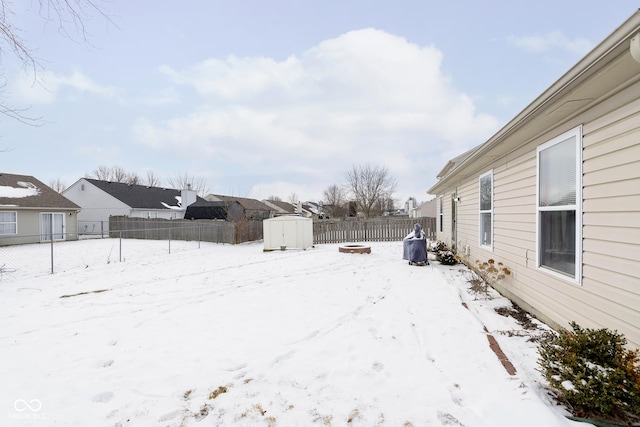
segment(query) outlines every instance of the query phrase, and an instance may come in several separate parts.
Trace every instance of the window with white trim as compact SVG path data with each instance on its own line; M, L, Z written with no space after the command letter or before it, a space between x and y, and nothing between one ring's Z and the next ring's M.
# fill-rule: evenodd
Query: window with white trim
M439 201L439 231L442 232L443 232L443 210L444 200L444 196L440 196Z
M17 212L13 211L4 211L0 213L0 235L4 235L17 234Z
M541 268L570 278L579 283L581 275L581 233L582 223L581 219L582 185L582 127L580 126L557 137L539 147L537 151L537 171L538 177L537 200L537 265Z
M479 242L480 246L492 248L493 240L493 171L489 171L479 177Z

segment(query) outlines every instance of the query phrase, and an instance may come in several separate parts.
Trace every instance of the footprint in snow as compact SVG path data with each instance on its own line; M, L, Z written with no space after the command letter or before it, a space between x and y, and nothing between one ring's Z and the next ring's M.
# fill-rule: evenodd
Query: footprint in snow
M375 370L377 372L381 372L384 368L384 364L383 364L380 362L375 362L374 364L373 362L372 369Z
M453 386L449 387L449 392L452 400L455 405L462 406L463 404L462 391L459 384L455 383L457 384L453 384Z
M445 426L451 426L451 425L464 427L464 424L463 424L451 414L438 411L437 415L440 422Z
M182 412L181 410L176 410L167 413L161 416L158 421L163 422L168 421L175 418L179 416Z
M93 396L92 401L98 403L107 403L112 400L114 396L114 392L103 392L97 394Z
M96 367L100 368L104 368L109 367L114 363L114 360L110 359L106 360L99 361L96 365Z

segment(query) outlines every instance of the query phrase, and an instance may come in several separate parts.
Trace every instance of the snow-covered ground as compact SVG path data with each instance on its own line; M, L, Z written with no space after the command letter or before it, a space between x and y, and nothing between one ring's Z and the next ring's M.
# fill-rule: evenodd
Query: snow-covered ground
M169 254L153 250L167 242L127 241L128 248L136 247L135 253L156 255L105 263L103 246L114 245L111 239L71 242L63 245L83 260L83 267L33 278L3 277L0 282L0 425L15 426L438 426L564 426L581 424L565 419L566 413L553 403L539 383L536 348L513 318L498 315L493 308L511 304L495 293L491 299L476 299L469 292L465 267L433 264L425 267L410 266L402 258L402 242L371 243L372 254L342 254L336 245L321 245L306 251L263 252L261 242L233 246L202 243L201 248ZM489 346L485 327L496 339L518 372L510 376Z

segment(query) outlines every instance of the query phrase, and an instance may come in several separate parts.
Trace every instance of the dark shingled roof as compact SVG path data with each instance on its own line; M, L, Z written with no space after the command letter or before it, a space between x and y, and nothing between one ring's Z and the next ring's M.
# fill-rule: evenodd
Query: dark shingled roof
M168 209L162 203L172 206L177 206L178 202L176 198L181 196L181 190L172 189L157 187L151 187L142 185L121 183L85 178L85 180L132 208L143 209ZM196 200L202 200L198 196Z
M288 213L295 213L296 211L296 207L292 204L288 202L276 200L266 200L270 203L277 206L283 210Z
M200 200L187 207L184 217L186 219L216 219L227 220L229 212L235 212L243 209L242 208L237 201L212 201Z
M0 186L15 188L37 188L37 194L32 196L22 197L2 197L2 192L0 192L0 207L35 208L80 210L80 207L71 201L32 176L0 173Z
M246 210L261 211L265 211L270 212L271 208L265 204L255 199L246 198L240 197L217 195L212 194L211 196L215 197L223 201L236 201Z

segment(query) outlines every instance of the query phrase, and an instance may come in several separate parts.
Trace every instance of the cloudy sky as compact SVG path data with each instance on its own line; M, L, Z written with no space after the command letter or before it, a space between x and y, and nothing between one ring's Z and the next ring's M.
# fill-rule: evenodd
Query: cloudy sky
M275 195L287 200L294 192L301 200L319 200L327 186L344 183L345 172L354 165L384 166L397 181L396 199L401 205L410 195L421 201L432 198L426 192L447 160L488 139L639 8L635 1L587 2L581 0L521 2L517 1L343 0L239 0L233 1L97 0L109 19L87 9L85 20L86 40L71 23L62 28L50 11L40 9L38 0L11 3L13 24L41 65L35 74L1 45L0 75L4 80L0 102L18 108L28 108L27 116L41 117L40 126L29 126L0 114L0 172L32 175L46 183L59 179L67 186L101 166L118 166L144 177L150 170L167 185L169 179L186 174L206 180L208 193L264 198Z

